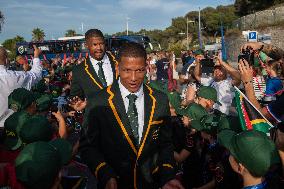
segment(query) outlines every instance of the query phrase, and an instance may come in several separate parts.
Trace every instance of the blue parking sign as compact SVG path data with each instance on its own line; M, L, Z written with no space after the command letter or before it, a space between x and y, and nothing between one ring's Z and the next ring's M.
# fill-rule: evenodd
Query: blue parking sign
M248 37L248 41L251 42L257 42L257 32L255 31L251 31L253 32L249 32Z

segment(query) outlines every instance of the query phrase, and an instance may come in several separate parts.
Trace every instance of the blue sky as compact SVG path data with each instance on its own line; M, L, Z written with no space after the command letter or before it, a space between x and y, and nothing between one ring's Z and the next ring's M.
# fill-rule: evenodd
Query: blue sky
M58 38L64 36L65 31L69 29L74 29L77 33L81 33L81 23L84 23L84 32L90 28L99 28L105 33L111 34L120 31L126 30L126 18L129 17L129 29L133 31L138 31L143 28L148 29L163 29L167 27L171 24L171 18L180 16L184 16L188 12L194 10L198 10L198 6L202 8L209 6L225 5L234 3L234 0L59 0L0 0L0 9L5 17L5 22L0 37L0 43L6 39L15 37L17 35L23 36L27 40L31 40L31 32L33 28L38 27L43 29L46 35L46 39Z

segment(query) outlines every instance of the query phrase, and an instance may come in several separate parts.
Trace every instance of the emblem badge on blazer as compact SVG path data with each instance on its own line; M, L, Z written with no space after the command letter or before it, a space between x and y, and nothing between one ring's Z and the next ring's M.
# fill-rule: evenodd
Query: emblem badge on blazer
M159 135L159 128L157 129L155 129L152 134L152 138L153 140L157 140Z

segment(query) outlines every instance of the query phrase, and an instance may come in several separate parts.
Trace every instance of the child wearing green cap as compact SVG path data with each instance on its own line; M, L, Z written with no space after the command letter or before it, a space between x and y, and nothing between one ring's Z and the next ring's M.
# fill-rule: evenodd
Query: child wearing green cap
M36 105L34 96L32 92L24 88L16 88L8 97L8 107L14 111L15 112L23 110L27 112L32 115L36 113Z
M194 103L188 106L187 108L183 109L177 109L177 114L182 115L182 120L183 124L182 125L183 129L181 128L179 129L183 131L179 133L174 131L174 134L180 134L174 137L179 138L181 145L177 146L174 153L175 160L180 164L181 164L183 169L183 173L182 177L183 183L186 188L190 188L199 186L201 182L201 176L200 168L202 165L200 160L200 156L198 152L198 143L200 143L200 136L190 125L190 120L199 119L204 115L207 115L208 113L205 108L198 104ZM178 128L178 124L175 127L176 131Z
M61 168L69 162L71 158L72 151L72 147L70 143L63 139L58 139L48 142L43 142L41 141L32 143L25 146L18 156L13 164L6 164L4 168L0 167L0 174L6 178L0 180L0 186L4 186L9 188L18 189L39 189L37 188L46 189L59 188L60 180L60 172Z
M203 163L201 167L202 175L202 183L199 189L208 188L222 188L226 189L228 188L232 189L236 189L240 188L240 184L238 181L238 174L234 173L230 166L228 159L229 155L226 149L222 146L221 146L217 140L217 133L221 131L230 127L228 119L223 115L218 116L213 114L209 114L204 116L198 120L192 120L191 125L193 128L200 132L203 142L201 145L201 158Z
M252 131L244 131L238 134L228 130L224 130L218 134L219 142L229 150L231 154L229 158L230 164L233 170L241 176L243 180L243 185L244 189L267 189L271 188L275 189L279 188L283 188L283 186L278 185L277 181L273 180L273 181L268 177L270 176L268 173L272 166L280 163L279 155L274 143L263 133L258 131L250 130Z

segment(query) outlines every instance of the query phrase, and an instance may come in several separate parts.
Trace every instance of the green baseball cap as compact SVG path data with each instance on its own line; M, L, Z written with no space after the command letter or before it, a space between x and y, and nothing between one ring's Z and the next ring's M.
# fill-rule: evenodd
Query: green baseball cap
M64 73L66 74L72 71L73 70L73 66L71 64L70 66L66 66L64 69Z
M48 94L43 94L45 95L41 95L38 99L37 97L36 102L37 110L41 112L44 111L48 110L51 105L53 100L53 96Z
M197 120L192 120L191 125L191 126L199 131L203 131L208 133L211 134L216 134L222 130L226 129L230 129L230 125L228 120L225 116L212 114L206 114L208 115L204 115L201 119Z
M62 88L58 86L52 85L50 87L51 94L52 94L54 98L56 98L60 96L62 92Z
M201 88L200 86L199 92L198 90L197 96L200 97L211 100L218 104L218 105L222 105L218 100L217 93L216 89L212 87L208 86L202 86Z
M233 157L240 163L242 163L254 176L261 177L265 175L271 166L275 164L280 163L280 160L278 152L274 143L269 139L265 133L254 130L244 131L238 134L232 131L228 130L222 130L218 135L218 139L222 145L228 149Z
M19 133L21 129L25 123L31 116L25 111L19 111L21 112L16 112L6 119L4 125L4 145L10 150L15 150L21 147L22 146L22 142L20 138L19 137Z
M176 111L180 109L181 103L181 97L179 93L175 91L173 92L167 92L167 94L169 102L173 107Z
M53 184L62 166L67 163L71 159L72 147L70 143L63 139L57 139L50 142L46 142L40 141L29 144L22 150L18 156L15 161L15 166L17 179L24 183L28 188L45 188L50 188Z
M47 86L44 79L41 80L36 84L35 85L32 89L34 89L32 90L40 93L43 93L47 90Z
M23 143L27 144L38 141L50 141L52 138L53 132L51 124L50 124L45 116L41 115L34 115L28 119L22 127L19 133L20 138Z
M195 51L194 54L197 55L204 55L204 51L201 49L199 49Z
M24 88L17 88L19 89L15 89L8 97L8 104L9 108L14 110L15 111L20 111L25 109L32 104L35 100L35 99L32 92Z
M183 115L188 117L192 120L198 120L202 118L204 116L208 114L208 113L205 108L198 104L194 103L191 104L186 108L182 109L181 110L180 108L178 112L176 112L180 115Z

